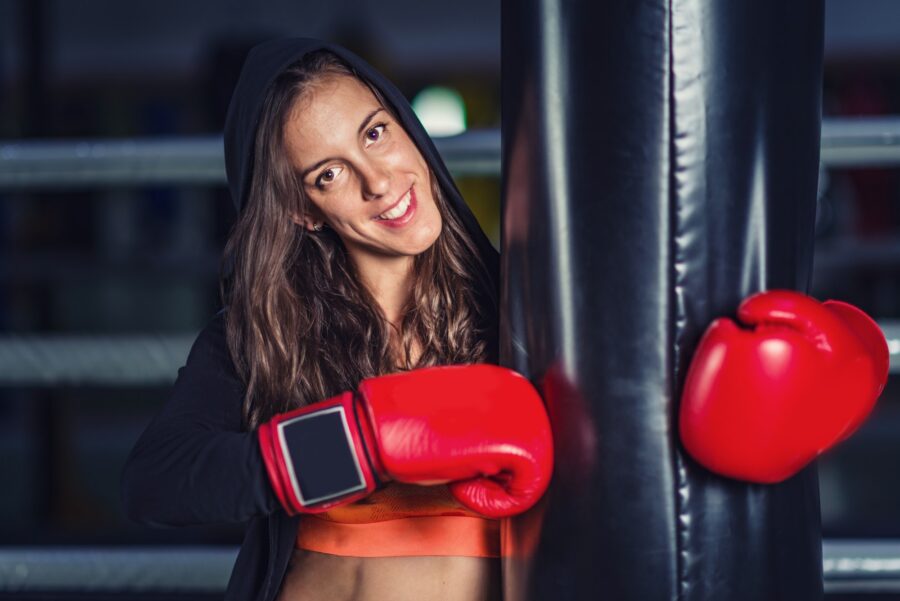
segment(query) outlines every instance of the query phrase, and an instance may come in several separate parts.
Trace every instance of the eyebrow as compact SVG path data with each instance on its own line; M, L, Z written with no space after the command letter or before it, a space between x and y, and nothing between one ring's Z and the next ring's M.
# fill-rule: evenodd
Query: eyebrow
M361 135L365 129L377 114L385 110L382 106L367 115L358 128L357 134ZM301 174L301 180L305 180L308 175L330 161L335 160L332 156L319 161L306 169Z

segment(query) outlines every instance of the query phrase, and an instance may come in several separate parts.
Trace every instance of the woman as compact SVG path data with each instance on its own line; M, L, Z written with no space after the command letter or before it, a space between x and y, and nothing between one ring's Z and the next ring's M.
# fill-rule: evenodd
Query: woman
M474 364L497 361L497 255L458 193L446 169L405 99L391 83L346 49L313 40L297 39L264 43L250 52L231 102L225 130L227 179L240 216L224 252L228 266L221 290L225 307L198 336L168 403L144 433L129 458L123 478L125 505L133 519L152 525L250 521L225 599L361 601L367 599L499 599L499 518L528 509L545 491L553 462L549 426L539 398L524 379L500 368Z

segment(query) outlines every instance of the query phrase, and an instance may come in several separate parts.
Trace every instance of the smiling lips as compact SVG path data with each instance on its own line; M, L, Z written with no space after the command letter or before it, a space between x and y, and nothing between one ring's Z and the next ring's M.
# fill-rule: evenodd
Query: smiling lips
M403 225L409 221L415 211L416 205L416 198L412 187L393 207L392 207L375 218L378 222L388 226L399 226Z

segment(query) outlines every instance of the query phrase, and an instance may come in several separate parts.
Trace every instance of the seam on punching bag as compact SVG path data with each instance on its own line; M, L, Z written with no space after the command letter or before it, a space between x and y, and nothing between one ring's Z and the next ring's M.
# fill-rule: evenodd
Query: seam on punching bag
M667 369L671 396L666 408L670 427L670 444L672 480L675 485L673 504L674 508L676 600L684 600L687 586L685 551L688 547L689 532L681 519L685 509L681 493L686 490L685 473L678 447L677 411L679 360L677 331L680 306L677 290L680 283L676 264L679 259L678 246L678 236L680 232L677 177L676 116L675 72L674 5L677 0L668 0L666 17L668 74L666 112L668 136L668 203L669 249L668 266L670 285L668 291L668 337Z

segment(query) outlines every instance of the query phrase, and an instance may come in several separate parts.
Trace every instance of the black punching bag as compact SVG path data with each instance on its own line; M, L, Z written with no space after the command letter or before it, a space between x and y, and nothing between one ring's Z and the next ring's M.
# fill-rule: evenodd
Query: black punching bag
M502 9L504 185L502 359L542 387L553 423L557 457L553 484L544 504L503 526L506 599L629 601L803 601L823 598L818 481L814 465L779 485L753 485L716 476L689 459L678 441L677 409L687 367L701 334L715 317L733 315L741 299L757 290L782 288L806 291L811 269L819 144L823 22L823 2L766 0L508 0Z

